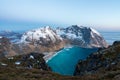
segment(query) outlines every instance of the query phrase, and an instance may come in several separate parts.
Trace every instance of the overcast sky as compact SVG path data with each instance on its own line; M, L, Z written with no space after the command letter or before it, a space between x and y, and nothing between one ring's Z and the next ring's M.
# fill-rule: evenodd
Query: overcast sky
M120 31L120 0L0 0L0 28L3 29L17 30L20 29L29 29L47 25L56 26L67 26L74 25L74 24L86 26L90 26L98 30L115 31L117 30Z

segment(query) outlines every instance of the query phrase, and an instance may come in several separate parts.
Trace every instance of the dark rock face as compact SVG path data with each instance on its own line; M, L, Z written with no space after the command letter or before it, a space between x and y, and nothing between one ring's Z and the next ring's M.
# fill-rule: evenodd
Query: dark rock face
M117 77L119 77L118 75L120 72L119 68L120 70L120 46L119 42L114 42L114 43L111 47L104 49L100 49L98 52L94 53L93 53L90 55L89 56L86 60L83 60L79 61L79 62L76 67L76 69L74 75L77 76L93 75L95 75L100 76L97 78L109 79L107 78L112 78L113 80ZM112 75L111 77L109 76Z
M116 45L120 44L120 41L116 41L112 44L115 45Z

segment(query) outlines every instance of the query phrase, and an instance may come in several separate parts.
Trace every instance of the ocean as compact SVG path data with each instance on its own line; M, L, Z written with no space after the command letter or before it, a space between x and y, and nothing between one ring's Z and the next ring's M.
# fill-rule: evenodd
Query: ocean
M114 41L120 41L120 32L100 32L101 34L109 45L112 45Z

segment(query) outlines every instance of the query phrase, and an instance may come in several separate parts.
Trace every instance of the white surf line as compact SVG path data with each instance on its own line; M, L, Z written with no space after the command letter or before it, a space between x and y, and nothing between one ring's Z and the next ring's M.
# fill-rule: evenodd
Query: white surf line
M61 50L57 52L54 52L54 54L49 54L45 56L47 56L46 61L46 63L54 57L61 52L63 51Z
M53 54L48 53L44 58L46 62L46 63L54 57L58 55L56 54L58 54L64 50L64 49L68 50L73 47L68 47L70 48L65 48L57 52L51 53Z

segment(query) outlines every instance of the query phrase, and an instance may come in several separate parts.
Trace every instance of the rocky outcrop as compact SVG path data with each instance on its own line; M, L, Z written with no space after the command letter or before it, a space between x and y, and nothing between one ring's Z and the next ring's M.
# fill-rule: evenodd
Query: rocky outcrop
M50 71L50 69L47 65L44 59L43 58L44 55L40 53L36 53L32 52L32 53L24 55L20 55L19 57L15 57L15 63L14 64L19 68L31 68L29 69L34 68L43 70ZM8 59L10 59L9 57ZM14 57L13 58L14 60Z
M5 58L0 58L0 72L2 67L4 70L4 68L9 70L10 69L14 70L13 72L17 72L16 71L14 71L19 69L20 70L31 70L29 69L33 70L31 69L37 69L39 71L51 71L50 67L48 67L48 66L43 58L44 55L40 53L36 53L32 52L32 53L17 56Z
M104 39L99 32L98 32L92 28L88 27L73 25L72 26L65 28L60 28L57 30L57 34L61 35L61 37L68 40L72 45L76 45L87 48L100 47L108 47L108 45Z
M93 75L97 75L99 77L97 78L104 79L112 80L110 79L114 80L115 78L120 76L119 74L120 72L119 68L120 70L120 45L119 41L115 41L112 46L111 46L108 48L99 50L98 52L94 53L93 53L90 55L89 56L86 60L83 60L79 61L79 62L76 67L76 69L74 75L77 76Z

